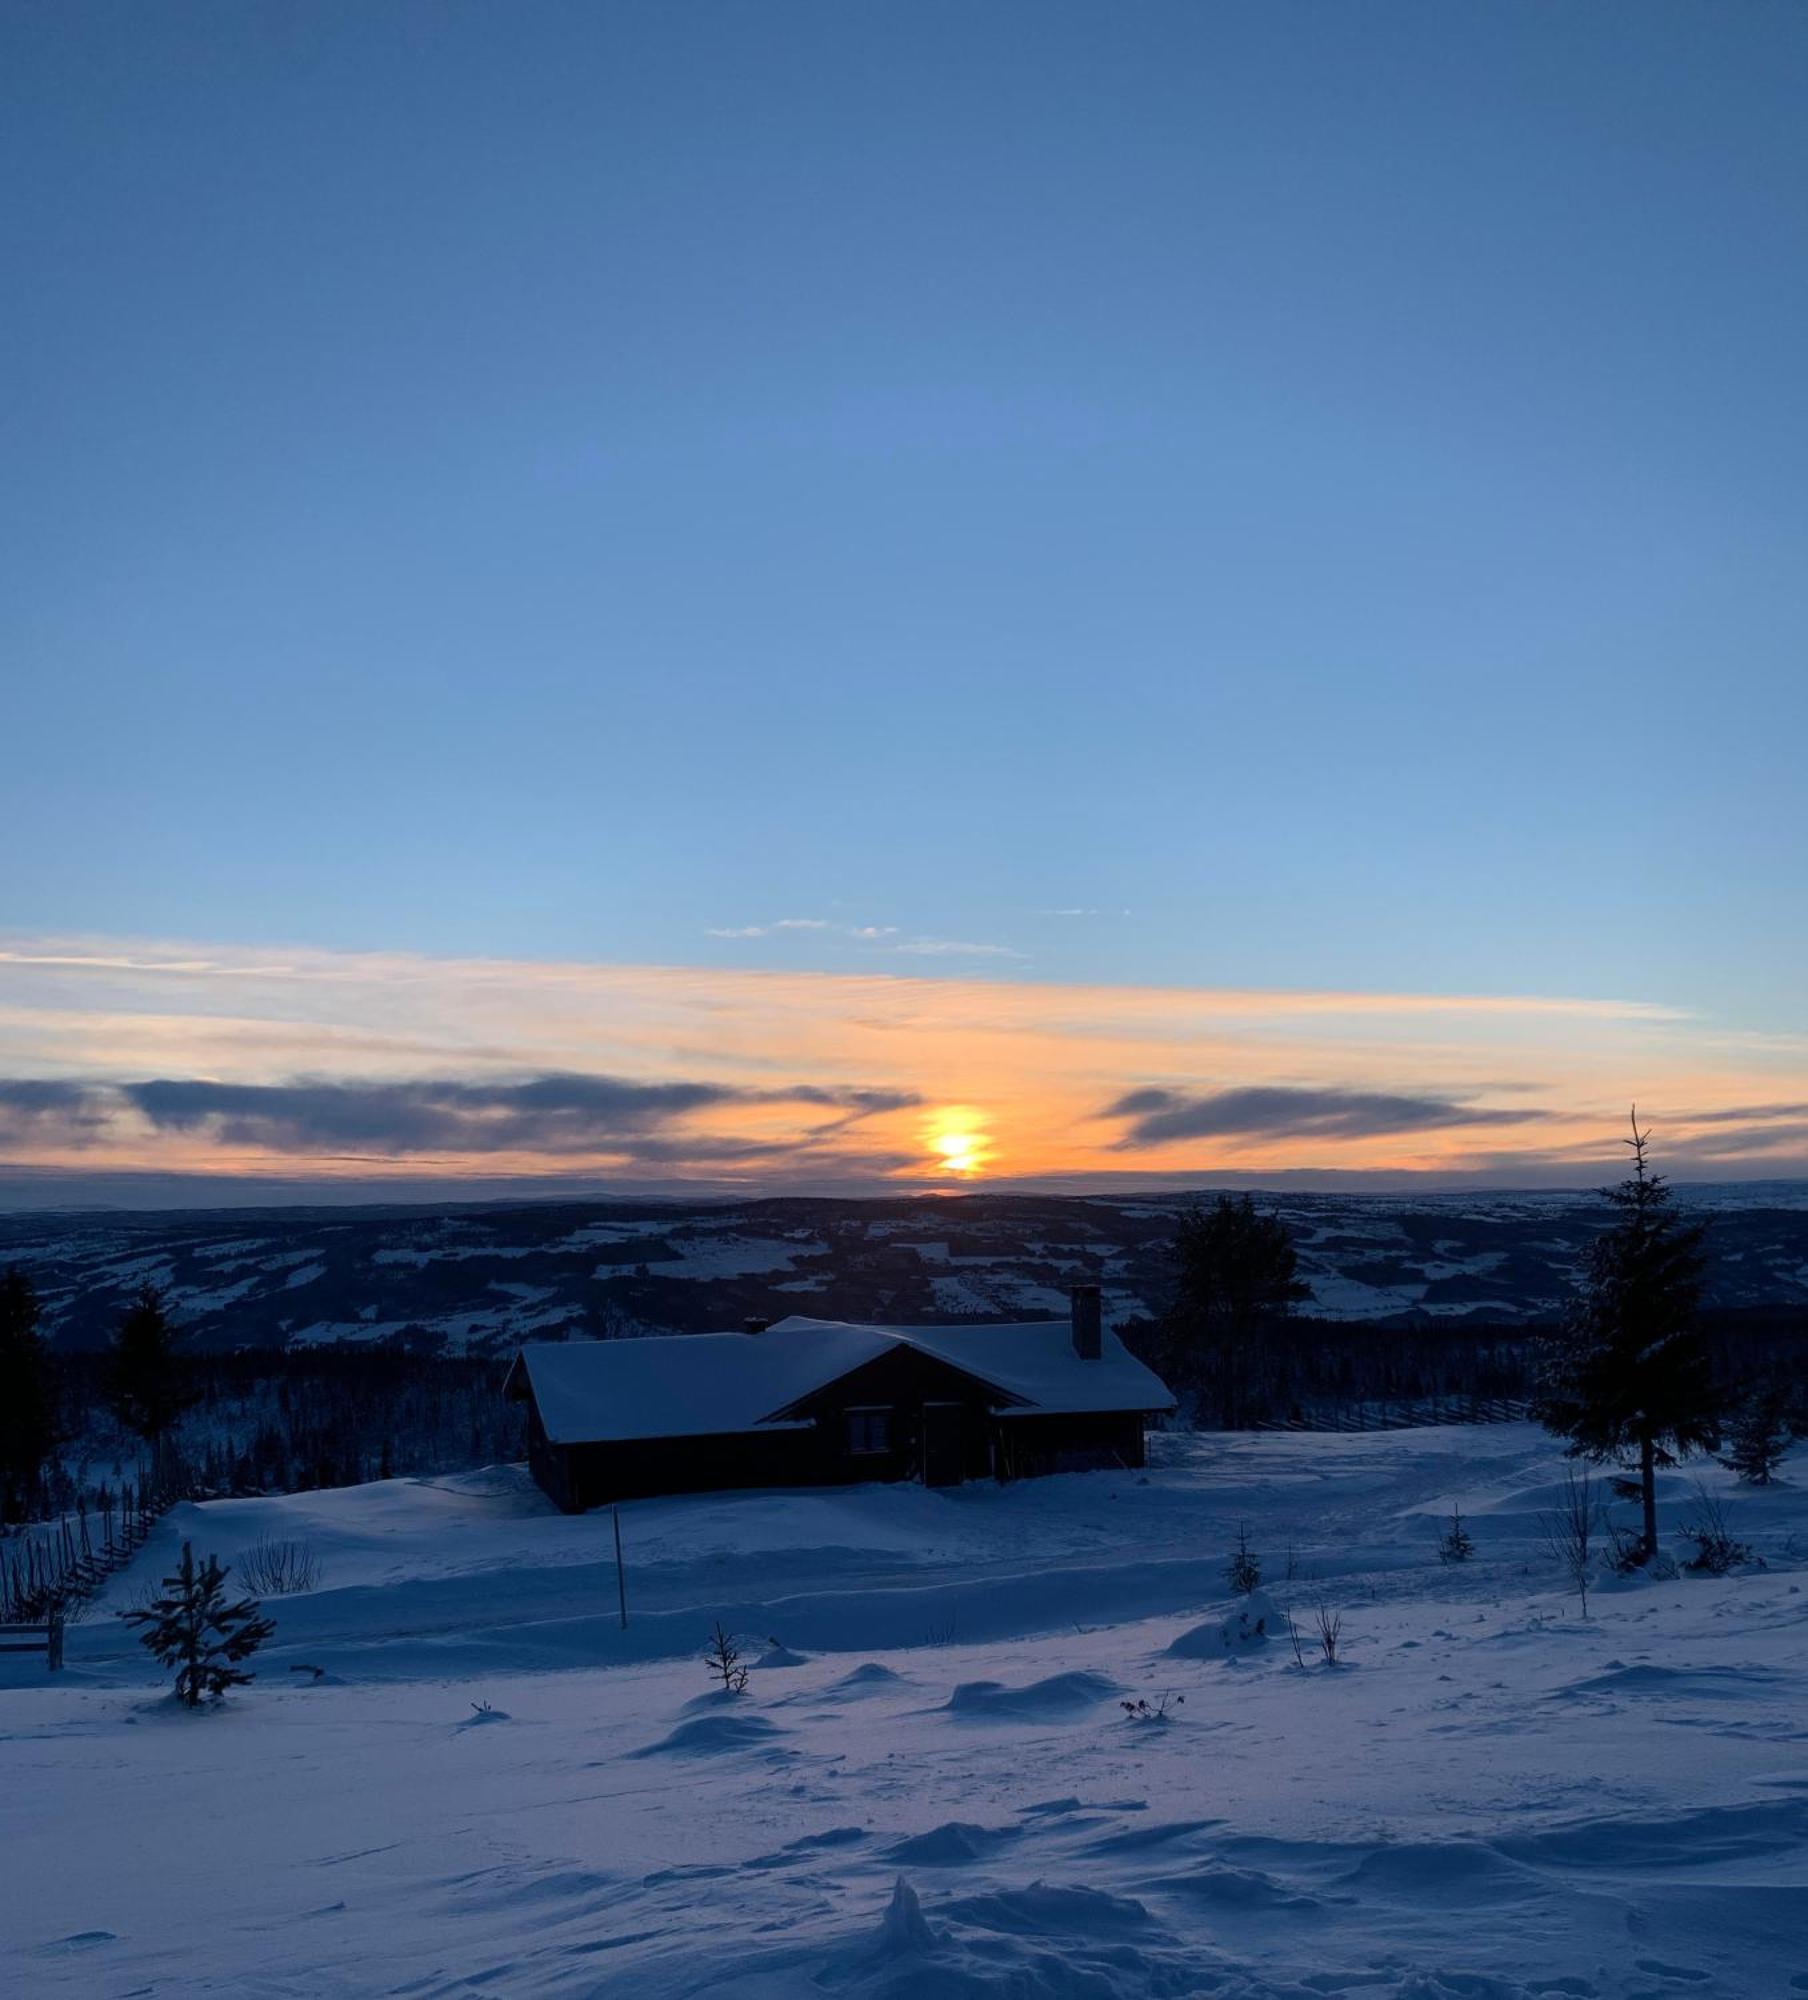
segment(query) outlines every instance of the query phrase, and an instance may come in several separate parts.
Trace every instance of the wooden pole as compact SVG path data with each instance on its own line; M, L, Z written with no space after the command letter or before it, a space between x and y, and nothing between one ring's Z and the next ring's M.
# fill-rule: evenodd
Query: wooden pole
M618 1582L618 1595L620 1626L624 1631L627 1627L628 1619L625 1586L625 1576L618 1509L612 1504L611 1511Z

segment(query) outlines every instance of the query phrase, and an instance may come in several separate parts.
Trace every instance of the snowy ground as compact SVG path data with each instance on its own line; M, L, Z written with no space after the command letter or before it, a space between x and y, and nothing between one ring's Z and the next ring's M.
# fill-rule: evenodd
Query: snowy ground
M618 1630L607 1518L559 1519L514 1471L186 1509L114 1590L114 1604L142 1595L181 1533L228 1558L262 1533L306 1538L322 1562L316 1590L271 1603L280 1628L254 1688L199 1717L174 1711L124 1627L97 1615L71 1634L69 1671L48 1685L37 1661L0 1661L0 1991L25 1995L559 1995L1140 2000L1140 1996L1386 2000L1784 1996L1808 1991L1808 1497L1788 1486L1758 1496L1711 1475L1766 1569L1607 1590L1582 1620L1537 1541L1562 1465L1537 1432L1521 1427L1164 1441L1148 1475L1091 1475L940 1493L904 1488L641 1503L623 1510L632 1624ZM1342 1611L1347 1665L1298 1667L1284 1637L1218 1655L1224 1549L1246 1520L1278 1600ZM789 1649L736 1700L709 1694L697 1655L718 1614L760 1652L773 1634ZM1478 1559L1445 1569L1433 1547L1453 1496L1473 1523ZM1122 1699L1185 1695L1162 1725L1126 1719ZM1673 1476L1669 1520L1687 1517L1692 1478Z

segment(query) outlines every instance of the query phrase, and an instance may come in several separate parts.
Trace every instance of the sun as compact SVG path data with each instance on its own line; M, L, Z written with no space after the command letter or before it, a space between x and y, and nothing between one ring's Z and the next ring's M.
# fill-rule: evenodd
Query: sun
M984 1130L972 1113L957 1108L939 1112L926 1128L927 1143L940 1172L962 1178L975 1177L984 1170L989 1150Z

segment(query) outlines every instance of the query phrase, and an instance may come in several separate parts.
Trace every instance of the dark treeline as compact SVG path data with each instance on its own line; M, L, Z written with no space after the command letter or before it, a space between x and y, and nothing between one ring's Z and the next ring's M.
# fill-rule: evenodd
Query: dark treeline
M31 1486L14 1494L13 1519L42 1520L94 1505L127 1480L165 1500L306 1490L395 1476L437 1473L517 1458L522 1452L519 1411L500 1396L504 1365L500 1360L426 1356L394 1347L345 1345L180 1356L181 1408L153 1450L118 1421L112 1357L100 1353L55 1356L56 1446Z
M1307 1317L1292 1236L1280 1218L1259 1211L1251 1198L1225 1197L1182 1214L1174 1243L1175 1293L1168 1312L1121 1328L1126 1343L1161 1374L1182 1400L1184 1416L1205 1426L1229 1428L1338 1419L1356 1411L1415 1404L1523 1404L1536 1398L1556 1340L1570 1321L1528 1326L1440 1320L1382 1326ZM1711 1229L1671 1221L1691 1259L1676 1307L1705 1377L1691 1398L1720 1413L1760 1396L1780 1405L1790 1423L1808 1423L1808 1315L1797 1307L1702 1309L1698 1267L1712 1257ZM1641 1137L1638 1176L1629 1184L1667 1215L1668 1190L1645 1169ZM1620 1238L1610 1231L1602 1237L1602 1256L1614 1252ZM1623 1190L1609 1190L1607 1201L1631 1201ZM1629 1336L1633 1352L1647 1336L1637 1330ZM1590 1294L1580 1287L1571 1318Z
M397 1476L446 1473L521 1456L520 1412L501 1398L501 1361L430 1357L395 1347L336 1346L187 1356L176 1345L169 1357L170 1386L153 1394L159 1425L153 1435L122 1420L122 1408L145 1419L145 1380L122 1390L117 1353L54 1356L48 1373L52 1450L30 1476L12 1480L9 1517L0 1522L0 1618L74 1617L107 1575L134 1552L158 1515L173 1502L292 1492Z
M1341 1418L1354 1413L1421 1404L1524 1404L1533 1396L1545 1327L1444 1321L1404 1327L1289 1315L1244 1362L1237 1389L1236 1427ZM1808 1423L1808 1313L1781 1307L1704 1311L1699 1321L1719 1380L1734 1395L1756 1382L1776 1382ZM1170 1343L1156 1323L1144 1319L1121 1327L1126 1344L1157 1368L1167 1367L1197 1421L1209 1425L1222 1421L1212 1389L1173 1367Z
M425 1356L393 1348L344 1345L184 1357L182 1369L188 1404L168 1444L165 1484L192 1494L259 1493L353 1484L364 1480L455 1469L519 1456L520 1413L501 1399L504 1364L496 1360ZM62 1357L67 1419L74 1436L92 1439L103 1434L109 1415L107 1356L83 1355Z

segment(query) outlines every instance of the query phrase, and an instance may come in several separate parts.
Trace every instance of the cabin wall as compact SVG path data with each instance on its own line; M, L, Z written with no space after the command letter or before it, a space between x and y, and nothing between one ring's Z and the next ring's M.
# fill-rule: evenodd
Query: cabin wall
M554 1447L563 1460L562 1491L545 1488L565 1512L579 1512L612 1502L670 1494L767 1487L802 1486L824 1483L808 1433L782 1432L579 1444Z
M561 1510L574 1513L618 1501L690 1492L905 1481L947 1485L980 1478L1016 1478L1099 1467L1140 1467L1145 1462L1141 1415L1089 1414L1016 1417L993 1412L990 1389L933 1357L899 1347L794 1406L796 1429L699 1437L562 1445L549 1442L530 1395L528 1399L528 1461L537 1482ZM861 1411L884 1412L888 1436L882 1451L854 1450L852 1420Z
M536 1482L563 1512L580 1511L570 1503L566 1450L548 1441L537 1407L530 1395L527 1400L528 1453L530 1470Z
M1065 1415L1002 1417L997 1422L1001 1477L1020 1478L1070 1471L1106 1468L1141 1468L1145 1463L1143 1416L1139 1413L1082 1413Z
M821 1461L840 1482L912 1479L940 1485L994 1476L993 1391L947 1363L903 1346L887 1352L794 1406L795 1414L813 1418ZM852 1449L854 1413L867 1410L887 1412L891 1447L883 1454Z

